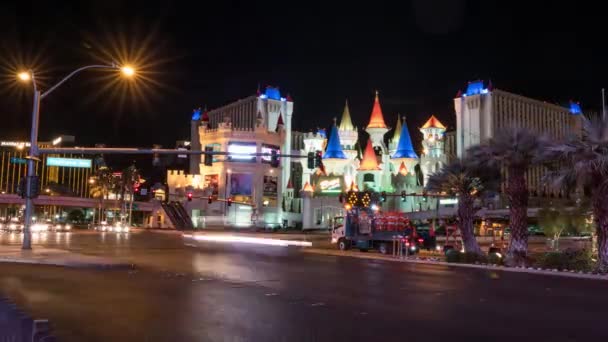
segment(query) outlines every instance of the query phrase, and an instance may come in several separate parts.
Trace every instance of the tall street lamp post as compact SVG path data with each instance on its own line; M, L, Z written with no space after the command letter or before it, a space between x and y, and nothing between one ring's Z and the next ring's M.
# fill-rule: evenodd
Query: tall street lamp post
M115 63L110 65L91 65L82 67L69 74L53 86L44 92L40 91L37 86L34 72L30 70L29 72L22 72L17 75L20 80L25 81L31 81L34 92L30 141L30 152L27 158L27 173L26 180L23 191L25 195L25 218L23 234L22 249L27 250L31 249L31 232L32 218L34 211L33 199L37 197L38 193L37 187L39 186L36 171L36 162L39 161L38 154L38 132L39 122L40 102L53 91L75 75L85 70L92 69L120 70L124 75L129 77L133 76L135 72L133 68L129 66L120 67Z

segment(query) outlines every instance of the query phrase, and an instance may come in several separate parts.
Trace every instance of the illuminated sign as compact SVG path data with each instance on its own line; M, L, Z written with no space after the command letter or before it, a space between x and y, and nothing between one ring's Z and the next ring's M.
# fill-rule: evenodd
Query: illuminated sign
M23 146L29 147L32 145L28 142L7 141L1 141L0 144L0 146L20 147L25 147Z
M446 198L444 199L440 199L439 202L440 205L453 205L458 203L458 202L457 198Z
M69 167L80 168L92 168L92 160L90 159L63 158L55 157L47 157L47 166Z
M280 154L280 147L275 145L269 145L263 144L261 148L261 152L271 154L273 150L277 152L277 154ZM270 163L271 161L271 156L269 155L267 156L262 156L261 158L263 163Z
M341 192L341 182L339 177L334 177L330 178L323 178L319 181L318 186L321 192L328 193L337 193Z
M10 158L10 163L15 164L26 164L27 162L27 160L23 158L13 157Z
M256 157L255 155L257 151L257 147L255 143L230 142L228 145L228 161L251 162L256 162Z

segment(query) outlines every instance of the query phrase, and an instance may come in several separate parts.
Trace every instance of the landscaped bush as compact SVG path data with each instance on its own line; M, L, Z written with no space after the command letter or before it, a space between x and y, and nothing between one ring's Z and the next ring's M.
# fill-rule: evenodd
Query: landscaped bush
M461 254L458 250L452 249L451 249L446 252L446 261L450 263L456 263L461 262Z
M568 250L557 252L549 252L539 257L537 263L540 267L549 269L585 271L591 271L594 267L594 263L591 258L591 254L589 250L583 249L576 250L572 249L566 249Z
M489 253L488 256L488 263L494 265L494 264L498 265L502 265L503 263L503 258L501 254L497 253Z
M466 253L461 253L460 257L460 261L464 263L487 263L488 261L486 256L484 255L476 254L478 253L464 252Z

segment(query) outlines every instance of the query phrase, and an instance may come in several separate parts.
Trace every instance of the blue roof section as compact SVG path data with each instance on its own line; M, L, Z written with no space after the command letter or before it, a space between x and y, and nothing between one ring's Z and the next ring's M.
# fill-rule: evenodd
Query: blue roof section
M402 124L402 128L401 133L398 144L397 149L391 159L408 158L413 158L417 159L418 157L413 148L407 124L404 119Z
M270 86L266 88L265 93L266 97L270 99L277 100L281 101L281 96L280 92L278 88L270 87Z
M320 127L317 131L317 133L320 137L325 138L327 138L326 130L321 128Z
M572 114L577 115L582 114L582 110L580 106L580 104L576 103L572 101L571 100L569 107L571 115Z
M200 108L198 109L193 110L192 119L193 121L197 121L201 119L201 110Z
M484 89L484 86L483 81L480 80L478 81L469 82L465 95L470 96L472 95L483 94L487 93L489 91L486 89Z
M322 158L325 159L331 158L342 159L347 159L347 158L342 149L340 140L338 132L335 123L332 126L329 139L325 153Z

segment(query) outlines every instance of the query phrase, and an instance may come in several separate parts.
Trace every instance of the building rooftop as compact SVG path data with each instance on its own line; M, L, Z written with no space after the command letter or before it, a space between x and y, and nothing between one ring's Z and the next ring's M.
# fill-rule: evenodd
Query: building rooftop
M367 128L387 128L387 127L384 120L383 115L379 101L378 92L376 92L375 100L374 103L371 115L369 124L368 124Z
M421 128L422 129L433 128L437 128L445 130L447 128L433 115L431 115L431 116L427 121Z

